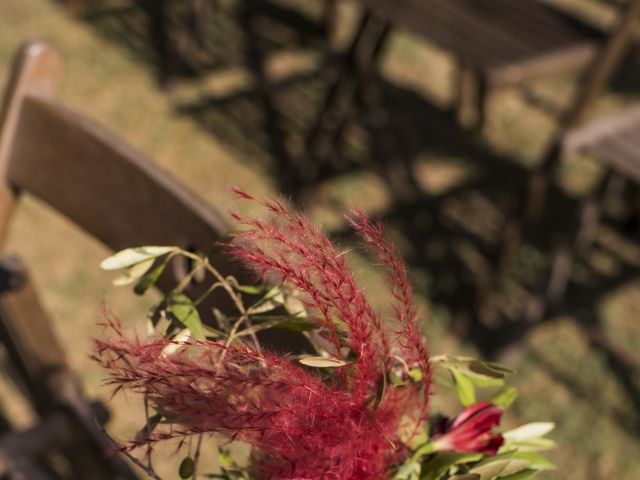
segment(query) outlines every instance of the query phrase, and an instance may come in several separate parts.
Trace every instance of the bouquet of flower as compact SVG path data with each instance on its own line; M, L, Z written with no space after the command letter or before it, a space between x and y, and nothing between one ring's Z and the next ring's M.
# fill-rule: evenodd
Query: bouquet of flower
M463 356L430 355L420 331L407 272L390 242L384 239L382 226L358 211L351 211L346 218L385 269L392 303L392 318L383 318L371 307L347 266L345 256L305 216L290 209L283 201L259 200L236 188L238 197L260 203L269 213L265 219L232 214L243 229L224 248L258 274L259 285L242 285L234 277L224 277L208 259L177 247L147 246L123 250L103 261L102 268L126 270L114 283L133 283L136 293L143 293L157 280L171 258L183 256L192 260L192 271L150 312L148 337L142 339L125 331L117 319L106 313L107 334L95 342L94 358L109 372L108 384L142 394L148 412L145 424L135 438L121 444L122 451L154 478L160 478L151 466L130 453L143 446L150 457L157 442L218 434L251 445L250 465L241 468L223 447L218 450L222 473L198 474L201 441L179 464L180 478L262 479L409 480L523 479L554 466L537 452L554 446L545 436L554 424L534 423L500 434L496 430L503 412L517 396L514 388L503 386L509 368ZM448 419L429 411L435 377L444 372L464 407L454 419ZM261 344L260 334L269 328L299 332L314 353L299 355L278 353ZM216 310L211 322L202 322L197 307L207 295L221 288L237 309L232 316ZM183 291L198 272L206 272L215 280L203 296L191 300ZM477 397L476 387L481 388L484 399Z

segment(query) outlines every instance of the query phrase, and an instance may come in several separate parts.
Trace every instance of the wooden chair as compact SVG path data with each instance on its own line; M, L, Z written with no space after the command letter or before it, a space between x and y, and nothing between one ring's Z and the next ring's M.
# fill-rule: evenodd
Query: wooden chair
M593 242L607 202L612 196L620 194L625 183L630 183L636 190L640 185L640 106L636 105L606 117L597 119L568 133L564 139L561 152L563 157L572 157L578 154L586 154L595 159L604 167L604 173L595 187L582 201L578 217L573 223L574 227L566 236L562 245L557 249L554 269L552 271L548 295L554 303L561 299L569 283L572 267L576 259L587 253ZM632 216L638 216L638 197L629 210Z
M37 41L26 44L18 54L0 118L0 247L10 227L12 214L21 196L26 193L35 195L109 247L115 250L137 245L174 245L205 252L228 231L228 226L223 217L143 156L105 130L55 99L55 90L62 73L62 58L46 43ZM0 476L14 472L16 478L56 478L41 454L51 450L62 451L74 467L72 478L137 478L129 466L110 451L113 447L96 421L96 410L84 396L51 327L51 321L41 305L24 267L15 258L7 257L0 264L0 342L4 344L41 422L30 431L0 435ZM178 263L167 269L157 285L164 290L172 289L186 271L183 264ZM212 260L222 272L247 280L243 270L220 254ZM226 296L214 297L200 307L209 314L213 302L224 311ZM187 293L197 296L208 283L192 283Z
M567 226L564 232L555 232L557 239L550 256L551 260L548 270L539 290L532 293L521 322L522 328L515 330L520 339L530 330L553 315L566 313L578 320L583 334L589 343L601 351L614 369L634 375L640 370L640 358L636 352L626 350L611 339L602 324L597 311L597 302L604 295L628 282L637 280L637 268L634 261L627 263L624 253L619 256L622 265L616 274L602 275L592 272L598 280L597 284L584 288L587 293L587 299L579 284L575 285L580 301L576 312L574 297L572 310L568 310L567 293L576 261L585 260L596 238L601 221L610 200L621 200L625 184L630 184L635 190L636 196L627 210L636 221L640 218L640 106L636 105L567 131L558 141L559 148L556 162L569 159L579 154L586 154L600 163L604 170L598 182L580 203L576 217L564 219ZM631 243L638 239L630 238ZM618 253L612 250L614 257Z
M577 70L587 65L597 51L605 36L603 32L539 0L399 0L393 3L382 0L360 0L378 16L421 35L438 46L452 53L459 65L457 111L462 119L470 108L474 126L482 126L485 119L485 108L490 92L509 86L518 85L535 78Z
M604 48L611 59L619 59L619 52L625 49L632 32L626 25L640 13L640 1L630 0L620 14L617 28L607 34L539 0L399 0L392 2L384 0L359 0L364 9L361 20L323 105L307 140L308 154L322 162L333 154L351 117L362 107L357 101L367 96L363 90L373 73L391 28L404 28L451 52L459 66L455 99L453 109L461 123L480 129L485 122L486 108L490 94L498 89L522 84L536 78L579 70L593 63Z

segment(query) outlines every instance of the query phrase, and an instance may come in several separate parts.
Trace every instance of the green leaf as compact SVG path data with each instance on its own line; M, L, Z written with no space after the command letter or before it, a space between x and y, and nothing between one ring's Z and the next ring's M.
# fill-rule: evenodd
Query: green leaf
M491 378L496 379L503 379L508 373L514 373L512 370L505 366L495 362L486 362L472 357L460 356L439 355L431 357L431 362L439 364L449 369L455 368L469 376L474 376L487 379Z
M483 457L483 455L479 453L451 452L439 452L434 455L426 462L422 465L422 475L421 480L436 480L440 479L442 475L446 474L450 468L457 465L480 461Z
M140 247L128 248L120 251L105 259L100 263L100 267L105 270L115 270L132 266L146 260L153 259L169 253L174 250L174 247L166 246L142 246Z
M312 356L310 357L304 357L299 360L300 363L307 366L319 368L332 368L341 367L349 364L350 363L340 359L318 356Z
M383 374L379 378L377 383L376 394L373 405L373 410L377 410L383 399L386 391L387 385L387 376Z
M263 285L262 286L246 285L242 285L238 284L233 286L237 291L251 295L264 295L269 292L271 287L267 287Z
M284 297L284 302L283 306L288 313L295 316L303 318L307 318L308 317L306 309L304 303L298 298L291 294L286 294Z
M479 375L472 372L465 372L465 374L474 385L481 388L491 388L500 387L504 385L504 379L493 378L486 376Z
M421 369L419 368L414 368L409 370L409 376L412 381L412 382L417 383L422 381L423 379L423 373Z
M505 443L501 449L512 449L517 448L518 451L523 452L533 452L550 450L556 446L556 444L553 440L545 438L534 438L536 439L524 440L513 440L505 439Z
M530 478L538 473L538 471L530 469L524 469L526 470L521 470L520 472L510 475L500 477L500 480L525 480Z
M161 354L164 356L168 356L172 355L179 350L184 343L188 341L190 337L194 337L190 329L186 328L177 332L177 333L172 339L168 334L167 336L173 340L172 342L167 344L162 350Z
M394 386L398 387L406 385L405 384L405 382L397 375L393 372L389 372L388 377L389 383L390 383Z
M502 475L510 475L518 472L524 469L528 466L528 462L525 460L506 458L501 458L499 459L491 460L480 464L471 469L469 473L474 473L480 475L480 480L491 480Z
M393 477L393 480L419 480L421 472L421 464L416 461L410 461L403 464L398 471Z
M511 374L516 373L514 370L504 365L497 362L491 361L480 361L484 366L489 368L495 371L501 372L505 374Z
M458 396L462 405L466 407L471 405L475 403L476 399L475 390L473 384L469 378L454 367L450 371L452 375L455 385Z
M420 460L425 456L430 454L433 453L434 448L433 444L429 443L428 443L421 446L414 451L410 458L416 461Z
M195 464L194 459L188 456L181 461L179 468L179 475L181 479L187 479L191 478L195 469Z
M219 448L218 453L218 460L221 466L228 469L235 468L236 466L235 462L227 450L223 448Z
M426 428L417 434L413 433L409 438L410 442L410 448L414 453L421 449L426 445L429 440L429 434ZM405 415L401 420L401 424L414 425L413 420L409 417Z
M253 316L251 319L254 324L258 324L267 322L271 322L274 324L270 327L296 332L303 332L312 331L319 327L317 324L303 317L292 315L279 315L273 316Z
M478 480L481 478L480 475L476 474L472 474L468 473L468 474L453 475L447 480Z
M551 431L555 428L555 424L551 422L533 422L508 431L502 434L505 439L518 441L523 440L529 440L542 437Z
M501 407L503 410L508 408L514 401L517 397L518 393L517 388L513 387L505 387L499 391L491 398L490 402L497 406Z
M156 414L148 418L147 423L136 433L135 438L136 441L143 442L148 439L150 435L155 429L163 419L163 414Z
M525 460L529 462L527 468L535 470L551 470L555 469L555 465L544 457L538 454L531 452L527 452L517 451L512 454L511 458Z
M193 337L200 340L206 339L205 337L200 316L195 306L189 297L182 293L176 292L170 292L167 298L167 309L175 318L179 322L190 330Z
M115 278L112 283L116 286L123 286L128 285L134 282L144 275L152 266L156 259L148 259L136 264L129 268L121 275Z
M133 288L134 292L138 295L143 295L149 288L155 284L160 276L166 268L167 262L165 261L152 268L143 275Z

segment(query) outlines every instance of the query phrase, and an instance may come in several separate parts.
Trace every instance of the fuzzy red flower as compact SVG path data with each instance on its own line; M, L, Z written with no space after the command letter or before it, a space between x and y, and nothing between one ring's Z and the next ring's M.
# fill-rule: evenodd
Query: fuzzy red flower
M492 434L491 430L499 424L503 410L489 402L480 402L466 408L443 433L435 436L432 442L436 450L450 450L462 452L475 452L494 455L504 442L502 435Z
M283 356L245 344L228 345L217 341L175 341L160 337L143 340L127 338L115 319L108 322L115 334L110 339L96 341L95 358L109 370L111 384L141 393L165 415L178 420L170 430L156 430L129 444L129 448L162 440L198 434L219 432L249 443L254 447L254 473L261 478L282 479L372 480L387 478L391 466L406 456L407 419L417 431L423 429L431 393L431 370L426 349L419 331L406 269L398 259L391 244L383 239L381 224L372 224L362 213L355 211L348 218L388 271L394 313L392 318L384 322L372 308L353 278L342 253L304 216L293 211L280 201L261 201L238 189L238 196L261 203L271 213L266 220L233 214L234 218L246 228L229 247L231 252L263 277L291 285L303 293L305 305L331 355L348 363L328 378ZM422 379L399 388L387 388L381 398L380 387L391 370L397 367L399 357L406 368L420 371ZM173 352L167 355L166 347L171 343ZM347 331L338 331L337 323Z

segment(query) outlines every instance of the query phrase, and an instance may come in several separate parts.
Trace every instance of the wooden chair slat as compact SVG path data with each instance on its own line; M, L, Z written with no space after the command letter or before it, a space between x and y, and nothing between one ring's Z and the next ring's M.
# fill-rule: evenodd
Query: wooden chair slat
M141 154L98 125L53 98L54 90L62 69L60 56L44 42L32 42L20 51L4 105L0 127L0 240L6 237L16 201L23 193L35 195L113 250L139 245L176 245L210 255L210 259L224 275L232 274L242 282L246 282L251 273L222 253L211 253L212 246L227 233L229 225L221 215ZM83 441L72 448L63 450L78 478L107 479L113 478L136 479L136 475L120 457L105 455L114 447L94 419L95 415L66 362L64 352L56 340L49 318L40 304L24 268L4 264L5 269L22 276L18 286L7 283L0 293L0 339L8 346L22 382L26 384L36 410L45 421L61 409L70 413ZM158 280L158 286L166 292L174 288L188 270L178 262L173 263ZM209 316L213 305L223 310L234 308L230 299L219 289L198 307ZM300 344L299 336L284 336L267 341L280 348ZM192 282L185 293L197 299L211 283L207 282ZM19 466L35 471L38 464L26 458Z
M640 182L640 164L637 160L638 158L637 153L628 147L628 145L619 141L615 138L607 138L589 148L589 152L609 167L622 174L632 179L637 182Z
M50 392L50 377L67 373L68 368L64 352L51 326L51 320L43 308L27 273L23 266L16 257L6 257L0 261L0 274L10 285L0 292L0 338L8 349L16 368L21 372L32 397L37 411L41 414L47 414L59 407L59 401Z
M135 244L149 243L186 245L195 242L202 248L206 248L228 229L228 224L202 201L145 158L102 128L52 99L30 95L25 98L7 172L11 185L36 195L112 248L118 249Z
M383 0L365 0L366 5L380 17L397 25L405 27L418 34L426 36L438 45L456 52L460 56L466 59L472 64L480 64L492 61L493 55L489 54L476 43L469 41L465 32L443 26L438 22L431 22L425 24L423 16L418 14L409 6L403 3L390 3Z
M116 250L137 245L176 245L205 253L226 234L230 227L223 217L161 169L106 130L56 101L44 96L28 95L24 99L7 171L8 182L15 189L26 191L37 196L112 249ZM241 280L247 280L248 273L224 254L218 254L211 260L224 275L234 273ZM234 309L228 296L217 290L200 308L208 314L213 303L222 309L229 308ZM165 291L174 288L184 272L177 269L168 269L157 284ZM188 293L198 297L204 287L191 285Z
M361 0L378 15L395 23L403 25L426 37L442 47L453 52L461 62L487 71L510 64L530 61L532 57L550 55L558 51L595 46L603 37L599 31L537 1L525 1L505 0L494 2L479 0L399 0L395 2L386 2L382 0ZM586 63L588 58L580 60Z

